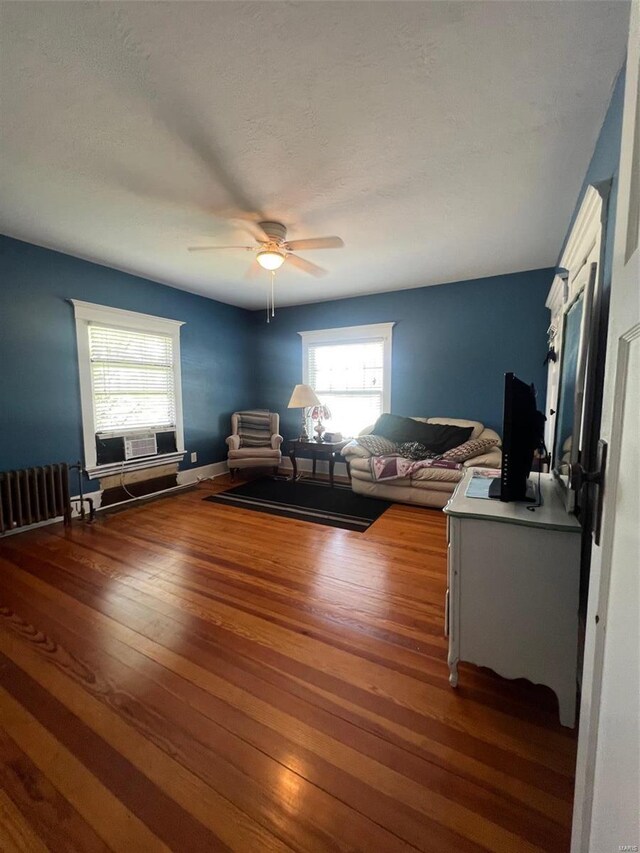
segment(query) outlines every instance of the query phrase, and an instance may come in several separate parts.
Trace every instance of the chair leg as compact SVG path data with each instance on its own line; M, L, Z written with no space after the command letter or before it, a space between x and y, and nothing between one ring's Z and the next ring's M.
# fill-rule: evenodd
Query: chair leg
M234 468L230 468L231 480L234 481L235 481L236 471L236 469Z
M277 465L273 467L273 476L277 478L278 474L279 469Z

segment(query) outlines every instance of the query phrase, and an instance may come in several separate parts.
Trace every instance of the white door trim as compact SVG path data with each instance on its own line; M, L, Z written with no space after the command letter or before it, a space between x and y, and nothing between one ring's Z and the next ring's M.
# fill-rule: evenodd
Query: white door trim
M637 246L631 258L625 256L632 184L633 149L640 119L638 107L640 44L640 1L633 0L631 7L616 218L607 357L601 435L609 443L609 457L604 485L604 505L601 547L593 546L588 600L571 849L572 853L591 853L606 849L638 849L637 795L638 772L634 750L638 749L637 719L634 708L638 678L633 658L637 656L637 601L624 583L638 571L629 556L634 539L621 539L617 526L620 520L627 521L632 504L628 488L618 489L619 478L628 470L623 452L624 429L630 429L626 400L629 384L639 380L629 376L632 348L640 346L640 309L637 289L640 278L640 251ZM632 425L630 441L638 440ZM616 749L607 762L608 749Z

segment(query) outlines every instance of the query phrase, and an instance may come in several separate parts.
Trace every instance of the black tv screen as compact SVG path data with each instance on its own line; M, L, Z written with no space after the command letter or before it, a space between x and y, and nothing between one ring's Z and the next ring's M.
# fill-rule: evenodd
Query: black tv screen
M513 373L505 373L503 424L502 465L500 478L493 481L489 492L490 496L507 502L529 500L534 496L527 490L528 480L532 465L534 452L544 446L544 415L537 410L535 388L518 379Z

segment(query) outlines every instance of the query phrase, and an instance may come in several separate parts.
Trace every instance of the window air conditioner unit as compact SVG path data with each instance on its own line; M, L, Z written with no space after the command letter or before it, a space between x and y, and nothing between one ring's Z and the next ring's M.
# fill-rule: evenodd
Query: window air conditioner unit
M124 436L124 448L125 460L128 460L143 457L154 456L158 454L156 436L155 432L146 434L140 434L132 436Z

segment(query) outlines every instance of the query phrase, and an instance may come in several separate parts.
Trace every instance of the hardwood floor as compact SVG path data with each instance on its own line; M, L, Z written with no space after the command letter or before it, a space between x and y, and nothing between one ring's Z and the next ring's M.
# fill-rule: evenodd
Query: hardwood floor
M451 851L568 851L576 737L560 726L551 692L462 665L458 690L449 687L443 623L445 580L445 518L440 512L395 505L363 534L203 502L204 494L229 486L221 479L187 493L100 517L94 525L54 526L0 540L0 848L9 850L140 851L278 850Z

